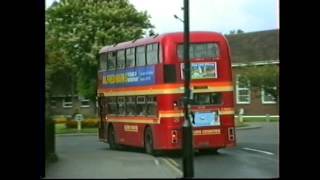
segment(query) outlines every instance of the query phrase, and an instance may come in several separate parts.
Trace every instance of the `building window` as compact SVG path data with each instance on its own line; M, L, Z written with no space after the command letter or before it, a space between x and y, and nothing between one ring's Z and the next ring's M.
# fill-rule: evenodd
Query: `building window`
M80 107L87 108L85 107L90 107L90 103L89 99L82 97L79 98L80 102Z
M237 104L250 104L250 99L251 101L250 94L251 94L250 89L250 84L248 80L242 79L240 78L245 78L237 74L236 83L236 100Z
M50 107L52 108L56 108L57 106L57 101L55 100L50 100Z
M147 64L149 65L153 64L157 64L158 62L158 44L156 43L152 44L147 45Z
M73 102L72 101L72 97L65 97L63 100L63 108L72 108Z
M266 92L265 89L266 88L261 88L261 96L262 104L276 104L276 100L271 94ZM275 90L276 90L276 87L271 87Z

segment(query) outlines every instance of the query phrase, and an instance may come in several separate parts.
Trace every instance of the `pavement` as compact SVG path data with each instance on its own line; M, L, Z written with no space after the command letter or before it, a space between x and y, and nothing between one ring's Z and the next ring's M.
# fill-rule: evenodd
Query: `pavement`
M56 153L58 157L58 161L47 165L45 175L45 179L58 179L62 178L65 179L70 178L75 179L86 178L90 179L95 178L127 179L156 178L164 179L165 178L180 178L181 174L171 167L168 164L163 158L157 158L139 151L140 150L118 151L110 150L107 144L99 142L95 136L76 136L72 136L56 137Z
M251 129L261 128L262 126L258 124L245 123L247 124L247 126L241 127L236 127L236 130Z

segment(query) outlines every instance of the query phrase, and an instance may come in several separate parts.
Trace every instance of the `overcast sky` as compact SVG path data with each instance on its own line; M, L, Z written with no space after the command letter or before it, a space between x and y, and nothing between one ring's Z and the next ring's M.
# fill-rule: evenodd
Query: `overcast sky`
M258 31L274 29L279 29L279 0L189 0L190 16L190 31L214 31L222 33L228 33L232 30L241 29L246 32ZM183 12L181 8L183 5L183 0L129 0L136 8L137 10L142 11L146 10L151 17L151 22L155 27L154 31L160 34L170 32L183 31L183 23L174 18L174 13L182 19L183 19ZM54 0L46 0L46 7L50 6Z

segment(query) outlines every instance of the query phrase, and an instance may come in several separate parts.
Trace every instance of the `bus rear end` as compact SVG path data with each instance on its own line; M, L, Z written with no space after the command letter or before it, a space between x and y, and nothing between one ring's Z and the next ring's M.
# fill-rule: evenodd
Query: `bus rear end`
M232 73L230 55L228 43L224 37L218 33L206 32L192 32L190 35L190 59L191 83L190 87L192 94L192 100L190 108L190 115L193 127L193 142L194 148L199 150L208 149L216 150L221 148L232 147L236 145L234 114L233 85L232 80ZM180 149L182 146L182 125L184 120L183 111L183 105L182 101L184 94L183 88L184 78L183 45L183 33L169 35L163 42L164 56L164 62L165 66L171 66L175 67L177 76L175 86L178 88L170 95L164 95L159 98L159 115L164 114L161 120L161 125L154 131L158 131L160 141L155 142L159 149Z

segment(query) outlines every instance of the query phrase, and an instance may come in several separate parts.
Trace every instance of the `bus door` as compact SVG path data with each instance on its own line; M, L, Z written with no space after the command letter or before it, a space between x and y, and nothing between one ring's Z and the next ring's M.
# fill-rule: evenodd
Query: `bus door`
M105 135L106 130L105 129L105 118L107 111L107 106L106 97L105 97L102 95L101 94L98 98L99 112L99 118L100 116L98 131L99 129L99 138L101 139L105 139L104 135Z

